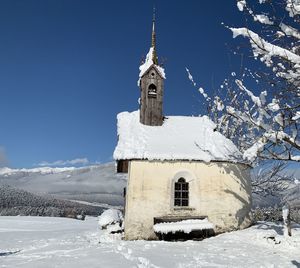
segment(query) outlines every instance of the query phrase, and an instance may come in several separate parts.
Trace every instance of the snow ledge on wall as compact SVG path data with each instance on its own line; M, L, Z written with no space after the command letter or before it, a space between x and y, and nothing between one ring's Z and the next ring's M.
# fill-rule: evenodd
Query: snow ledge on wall
M191 220L184 220L176 222L156 223L153 227L155 232L164 234L171 233L180 232L189 233L193 231L214 229L214 225L206 219L198 220Z

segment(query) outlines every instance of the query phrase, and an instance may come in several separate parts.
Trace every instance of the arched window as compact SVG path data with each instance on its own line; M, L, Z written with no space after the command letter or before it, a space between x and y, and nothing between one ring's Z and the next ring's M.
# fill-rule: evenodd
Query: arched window
M150 84L148 88L148 97L152 98L156 98L157 94L157 89L155 85L154 84Z
M181 177L175 182L174 189L174 206L188 206L189 204L189 184L185 179Z

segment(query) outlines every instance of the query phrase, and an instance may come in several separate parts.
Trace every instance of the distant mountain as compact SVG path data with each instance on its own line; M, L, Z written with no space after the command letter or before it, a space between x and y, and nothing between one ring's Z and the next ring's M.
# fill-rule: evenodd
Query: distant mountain
M291 207L295 208L300 209L300 183L298 182L290 181L287 189L277 193L277 194L273 196L271 195L264 196L263 194L255 194L254 192L252 196L253 200L253 207L267 207L277 205L277 206L281 206L282 204L289 203Z
M54 198L50 196L43 196L35 194L19 189L14 188L8 185L0 185L0 216L13 216L18 215L45 216L68 217L75 217L78 215L92 215L96 216L101 214L104 208L81 204L65 200L61 200Z
M47 194L62 199L77 200L111 205L118 206L123 205L123 189L126 184L126 176L117 174L115 173L115 163L109 163L79 168L72 167L60 168L45 167L29 169L20 169L0 168L0 185L9 185L16 188L25 190L32 193L41 194Z

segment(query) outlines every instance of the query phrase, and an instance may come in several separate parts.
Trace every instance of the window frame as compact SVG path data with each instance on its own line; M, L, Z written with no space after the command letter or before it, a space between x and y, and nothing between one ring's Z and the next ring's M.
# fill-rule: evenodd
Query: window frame
M181 177L175 181L174 184L173 188L174 192L173 199L173 206L176 208L185 208L189 207L189 182L187 182L185 178Z

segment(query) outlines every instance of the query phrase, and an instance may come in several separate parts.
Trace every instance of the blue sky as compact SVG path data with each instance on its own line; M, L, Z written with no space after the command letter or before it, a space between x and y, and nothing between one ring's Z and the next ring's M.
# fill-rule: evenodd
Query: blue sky
M111 161L117 137L116 128L116 115L122 111L132 111L138 108L139 90L137 86L138 70L142 56L147 53L150 45L153 1L144 1L48 0L2 0L0 6L0 163L14 167L32 167L42 163L72 164L71 160L82 158L82 163L106 162ZM188 0L190 1L156 1L157 19L157 44L158 56L165 59L165 67L167 78L165 82L164 111L165 115L196 115L205 113L202 98L187 78L185 67L189 68L198 84L210 91L218 87L227 76L239 66L239 62L230 51L236 41L232 39L232 34L221 23L232 26L244 26L243 18L236 7L235 0L217 1Z

